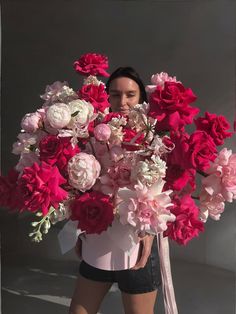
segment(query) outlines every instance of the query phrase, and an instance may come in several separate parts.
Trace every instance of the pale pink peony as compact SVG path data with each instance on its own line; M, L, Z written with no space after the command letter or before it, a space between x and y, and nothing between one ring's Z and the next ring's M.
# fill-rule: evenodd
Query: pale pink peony
M128 187L132 184L131 173L132 166L134 165L135 161L135 156L132 154L127 153L129 154L124 155L124 157L111 165L106 169L106 174L101 176L100 180L102 184L101 189L103 193L108 194L112 194L120 187Z
M118 194L119 199L121 200L117 207L120 218L121 224L129 224L141 231L150 231L156 233L165 231L167 228L167 222L174 221L175 217L168 208L172 205L170 195L173 191L169 190L162 193L164 181L160 179L159 181L155 183L152 187L148 188L140 182L135 186L135 191L127 188L119 189Z
M47 85L45 90L45 94L41 95L40 97L45 100L44 107L47 106L45 107L52 105L53 103L60 102L67 103L73 100L78 98L77 94L69 87L67 82L63 82L57 81L50 85Z
M199 206L200 212L200 217L203 222L206 222L209 215L212 219L216 220L220 220L221 213L223 213L225 207L224 198L221 194L213 194L212 196L206 192L203 188L200 194L200 202Z
M66 104L62 103L56 103L51 106L50 106L46 112L46 116L47 120L51 127L55 128L56 129L61 129L67 126L69 123L71 119L71 114L70 109Z
M151 81L152 85L147 85L146 88L146 92L151 93L155 90L157 86L163 87L165 82L167 81L172 82L177 82L175 75L174 77L169 76L166 72L160 72L162 73L157 73L152 75L151 77Z
M21 124L21 128L25 131L29 133L33 133L38 130L42 121L42 116L39 112L36 112L32 113L27 113L22 119Z
M102 123L100 124L98 124L94 129L94 134L95 138L99 141L107 142L109 139L111 135L111 130L109 126L109 125Z
M208 176L202 179L202 184L205 189L210 195L217 194L222 194L226 201L231 202L236 198L236 154L232 154L232 150L227 150L227 148L223 148L219 153L216 159L211 165L211 167L207 170Z
M82 152L78 154L77 154L69 160L68 167L69 181L70 185L79 190L83 192L90 189L95 183L100 173L101 167L99 163L93 155L90 155Z

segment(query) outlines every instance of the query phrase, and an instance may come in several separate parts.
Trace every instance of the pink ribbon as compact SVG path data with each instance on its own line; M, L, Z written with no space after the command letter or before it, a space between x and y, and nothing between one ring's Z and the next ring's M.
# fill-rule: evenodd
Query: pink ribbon
M165 314L178 314L178 311L176 303L174 290L172 278L170 262L169 253L169 246L168 237L163 237L163 233L160 233L157 237L157 242L159 250L160 264L161 273L162 281L163 299L164 299Z

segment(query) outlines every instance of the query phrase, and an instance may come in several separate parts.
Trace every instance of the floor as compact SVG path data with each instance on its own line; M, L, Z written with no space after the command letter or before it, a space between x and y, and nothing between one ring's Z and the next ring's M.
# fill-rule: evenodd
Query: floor
M67 314L78 268L76 262L72 262L45 260L36 260L32 259L23 261L13 260L7 263L3 262L2 269L2 314ZM236 314L235 303L236 298L235 289L235 274L225 270L204 265L175 260L172 263L172 269L179 314ZM123 314L119 290L114 284L105 299L101 307L99 314ZM164 314L161 293L155 305L155 314Z

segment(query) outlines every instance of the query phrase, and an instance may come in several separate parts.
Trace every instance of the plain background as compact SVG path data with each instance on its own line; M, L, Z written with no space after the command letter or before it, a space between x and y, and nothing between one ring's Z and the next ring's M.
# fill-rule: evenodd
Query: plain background
M16 158L11 153L11 148L20 130L20 121L25 113L34 111L43 104L38 95L43 94L46 85L58 80L67 81L76 90L80 87L81 79L73 70L72 64L82 54L88 52L98 52L108 55L110 62L110 72L120 65L132 65L141 75L145 83L149 83L151 74L163 71L176 76L187 87L191 87L198 97L196 105L200 107L203 115L205 110L225 115L233 124L235 108L235 1L167 1L88 1L61 1L38 1L34 0L18 1L4 0L2 4L2 98L2 142L2 173L6 173L8 169L16 163ZM236 266L235 245L236 241L236 204L228 204L220 222L209 221L206 225L206 232L185 247L179 247L173 243L171 253L173 257L213 265L234 271ZM31 244L27 236L29 225L29 218L24 216L19 221L17 215L8 216L4 210L1 216L3 254L29 254L59 259L74 259L74 254L60 255L56 235L59 229L54 228L43 242L37 247ZM226 146L235 149L235 136L226 142Z

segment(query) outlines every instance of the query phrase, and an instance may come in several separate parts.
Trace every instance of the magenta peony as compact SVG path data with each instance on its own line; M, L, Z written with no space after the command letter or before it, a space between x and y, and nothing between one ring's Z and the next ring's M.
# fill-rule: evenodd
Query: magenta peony
M76 71L77 72L83 75L89 76L90 75L97 75L107 77L110 75L105 71L108 67L108 58L105 56L100 54L94 53L88 53L83 55L78 59L78 60L74 62L74 67Z

